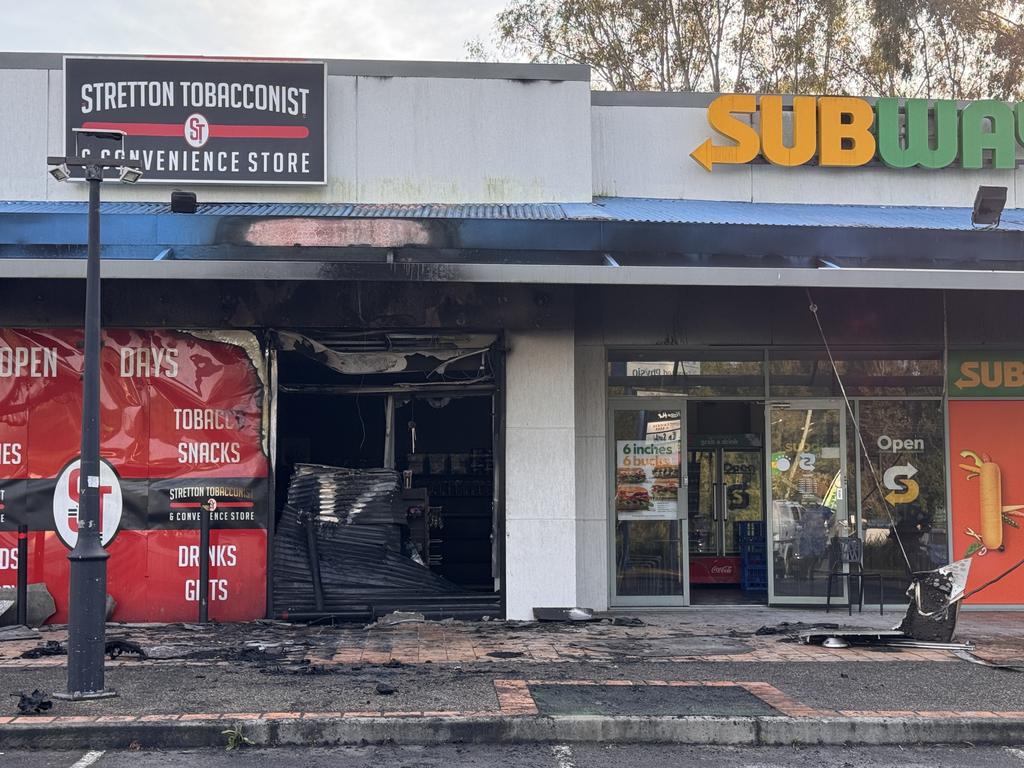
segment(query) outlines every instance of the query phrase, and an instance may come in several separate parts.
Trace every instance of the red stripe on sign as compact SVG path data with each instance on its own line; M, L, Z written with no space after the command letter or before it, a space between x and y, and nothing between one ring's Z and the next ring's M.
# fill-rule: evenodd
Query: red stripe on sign
M217 502L217 508L248 508L254 506L254 502L248 501L236 501L234 502ZM177 508L201 508L201 502L173 502L169 505L172 509Z
M100 122L84 122L82 128L96 130L117 130L124 131L127 135L138 136L171 137L184 137L184 124L130 123Z
M309 135L309 129L304 126L270 125L218 125L210 124L209 129L209 138L254 138L277 139L306 139ZM131 136L170 137L184 137L184 124L134 123L124 123L92 121L83 123L83 128L94 130L120 130Z
M5 508L5 504L1 503L0 504L0 510L4 510Z
M28 538L28 534L19 532L17 536L18 541L19 540L27 540Z
M306 139L309 135L309 129L303 126L269 126L247 125L216 125L210 124L210 138L259 138L282 139Z

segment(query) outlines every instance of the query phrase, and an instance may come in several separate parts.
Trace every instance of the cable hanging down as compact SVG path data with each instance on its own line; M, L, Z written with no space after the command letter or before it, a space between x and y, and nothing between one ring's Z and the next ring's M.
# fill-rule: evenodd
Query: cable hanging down
M818 314L818 308L809 289L806 290L809 303L809 309L813 316L849 414L854 426L858 443L866 461L887 515L892 526L893 534L898 544L906 566L908 575L913 575L913 570L907 552L899 532L894 515L878 474L864 440L861 428L848 395Z

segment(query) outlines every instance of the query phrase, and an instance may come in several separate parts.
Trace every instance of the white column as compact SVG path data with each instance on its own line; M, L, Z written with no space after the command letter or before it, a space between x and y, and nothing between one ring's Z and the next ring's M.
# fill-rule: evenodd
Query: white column
M570 329L508 332L507 339L509 350L506 366L506 583L507 618L513 619L533 619L532 608L577 606L574 335Z
M602 311L599 292L578 290L576 295L575 342L575 388L576 517L577 599L581 606L597 610L606 610L608 606L609 583L607 446L606 439L607 412L606 359L602 322Z

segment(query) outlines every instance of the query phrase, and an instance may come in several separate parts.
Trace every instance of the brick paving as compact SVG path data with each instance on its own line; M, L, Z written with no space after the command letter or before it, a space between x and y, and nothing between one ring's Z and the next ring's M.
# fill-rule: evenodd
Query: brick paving
M408 623L377 627L310 627L268 624L191 626L173 625L109 625L107 637L125 637L145 647L222 645L249 639L286 645L290 642L303 644L302 655L319 665L380 664L395 660L404 664L496 662L513 658L530 663L607 661L631 655L627 640L640 637L649 647L687 637L725 636L743 642L750 650L657 656L657 660L672 662L886 662L917 661L946 662L954 659L947 651L916 649L883 649L859 647L831 649L780 640L779 635L752 635L760 624L780 621L835 622L871 630L890 629L899 618L857 615L851 620L819 612L754 610L747 612L721 610L645 616L645 627L623 627L604 624L532 625L498 622ZM964 613L961 620L961 635L986 638L984 647L979 646L978 655L991 660L1024 660L1024 614L994 614ZM10 641L0 644L0 668L61 666L67 663L64 656L22 659L17 656L46 640L67 641L65 628L44 628L42 640ZM215 660L149 659L144 664L210 664ZM111 667L140 664L137 659L127 657L107 662ZM622 646L611 651L606 646L616 643Z
M493 681L497 710L330 711L186 712L138 715L0 716L0 729L30 723L35 725L102 724L223 721L240 723L260 721L380 717L423 718L537 717L539 710L529 688L539 685L688 686L740 687L776 710L782 718L923 718L1024 719L1024 711L870 710L816 708L797 701L767 682L756 680L714 680L544 679L529 675L530 665L577 664L631 660L674 664L671 676L684 675L686 662L831 663L835 662L946 663L958 661L950 652L937 650L852 648L834 649L783 641L784 636L752 634L762 624L829 621L869 629L891 628L899 618L828 616L817 611L748 612L710 611L643 615L643 626L618 626L606 623L540 625L505 622L400 623L391 626L355 627L308 627L265 622L243 625L110 625L107 637L124 637L146 648L233 652L246 645L282 654L280 661L330 666L395 664L408 665L486 665L503 661L503 673L513 664L522 677L511 678L501 673ZM963 613L958 634L978 641L977 656L1010 662L1024 658L1024 613ZM0 643L0 669L45 669L67 665L64 655L24 660L17 656L49 640L66 643L65 628L43 628L41 640ZM695 638L722 640L722 650L675 656L629 656L628 647L641 643L649 649ZM129 656L107 661L108 667L143 666L223 667L240 664L215 652L203 658L139 659Z
M58 716L27 715L12 717L0 717L0 726L36 725L153 723L222 721L242 723L256 721L385 717L390 718L436 718L525 717L538 715L538 708L530 690L531 686L550 685L591 686L737 687L745 690L787 718L859 718L992 719L996 718L1024 720L1024 711L998 711L860 710L834 710L810 707L799 703L768 683L752 681L664 681L611 679L607 680L559 680L495 679L494 686L499 706L498 711L391 711L375 710L319 712L205 713L175 713L146 715Z

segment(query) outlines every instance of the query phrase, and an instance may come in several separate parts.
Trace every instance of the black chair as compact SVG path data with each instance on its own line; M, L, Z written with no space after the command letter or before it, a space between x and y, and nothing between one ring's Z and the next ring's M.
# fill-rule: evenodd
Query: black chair
M882 573L868 573L863 570L863 542L857 537L836 537L833 541L838 557L834 562L828 576L826 603L826 612L830 612L833 580L837 578L845 578L849 615L852 615L852 580L857 578L859 590L859 611L863 613L864 599L864 582L866 578L878 578L880 615L884 614L884 578Z

